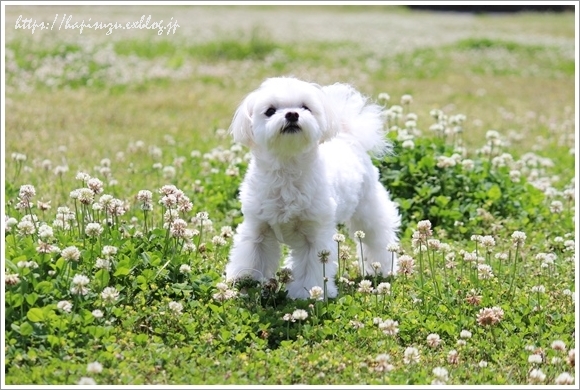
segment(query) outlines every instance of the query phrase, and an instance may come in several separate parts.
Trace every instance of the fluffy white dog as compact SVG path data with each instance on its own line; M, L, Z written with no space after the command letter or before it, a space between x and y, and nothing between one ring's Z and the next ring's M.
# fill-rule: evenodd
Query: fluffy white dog
M378 155L385 153L389 146L384 137L381 106L368 103L363 96L349 85L337 84L323 87L293 78L270 78L245 98L235 113L230 129L235 141L250 147L252 157L240 193L244 221L238 227L226 272L226 279L231 280L249 276L259 282L274 277L279 267L281 254L280 243L286 243L291 249L285 265L292 269L293 279L287 286L290 298L308 298L311 287L324 285L323 268L319 255L323 251L329 251L329 262L325 266L328 297L336 297L337 290L334 280L337 267L337 244L333 239L338 223L345 223L351 234L362 230L365 234L362 242L365 273L375 275L371 263L378 262L383 276L395 271L396 263L393 253L387 251L387 245L398 242L397 233L401 222L397 207L389 198L388 193L378 180L378 170L373 165L368 152Z

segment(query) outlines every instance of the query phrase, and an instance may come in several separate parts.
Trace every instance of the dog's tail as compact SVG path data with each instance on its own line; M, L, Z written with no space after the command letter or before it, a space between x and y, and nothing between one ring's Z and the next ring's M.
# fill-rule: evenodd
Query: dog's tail
M352 142L359 145L365 151L369 152L376 157L381 157L391 152L391 144L386 138L384 127L383 107L369 102L367 98L360 93L351 86L346 84L338 83L323 87L325 93L334 112L334 116L339 127L339 136L347 138Z

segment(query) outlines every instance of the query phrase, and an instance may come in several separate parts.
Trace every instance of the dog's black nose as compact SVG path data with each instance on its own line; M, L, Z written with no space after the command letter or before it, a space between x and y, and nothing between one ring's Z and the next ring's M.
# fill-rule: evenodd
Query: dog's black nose
M299 117L299 114L296 112L287 112L285 116L286 120L290 122L297 122Z

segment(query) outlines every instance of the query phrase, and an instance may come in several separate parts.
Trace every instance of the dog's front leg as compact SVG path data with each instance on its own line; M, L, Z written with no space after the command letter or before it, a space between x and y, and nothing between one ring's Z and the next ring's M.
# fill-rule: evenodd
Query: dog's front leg
M234 243L230 255L229 263L226 267L226 276L227 280L234 280L248 276L257 281L263 281L274 277L279 265L281 253L279 244L273 231L268 224L256 220L246 219L238 228L234 239Z
M290 255L286 260L286 266L291 268L294 280L288 284L288 293L291 298L308 298L310 289L315 286L323 287L326 279L326 291L328 297L336 297L337 291L334 279L336 273L337 265L336 243L332 241L332 237L335 231L334 226L321 227L316 223L311 224L305 224L301 226L301 230L288 237L287 241L291 249ZM327 252L323 255L322 256L322 252Z

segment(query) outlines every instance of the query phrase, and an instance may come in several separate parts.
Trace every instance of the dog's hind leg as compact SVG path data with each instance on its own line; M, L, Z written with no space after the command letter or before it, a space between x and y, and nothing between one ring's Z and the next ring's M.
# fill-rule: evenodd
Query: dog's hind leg
M381 274L385 276L396 272L396 254L388 251L387 246L398 242L397 234L400 224L400 217L396 204L391 201L387 192L377 181L371 190L365 192L352 218L348 221L347 226L351 235L358 231L364 231L364 239L354 238L357 244L359 260L365 275ZM380 269L373 269L373 263L380 264ZM360 241L362 241L362 254L364 262L360 258L361 254Z

